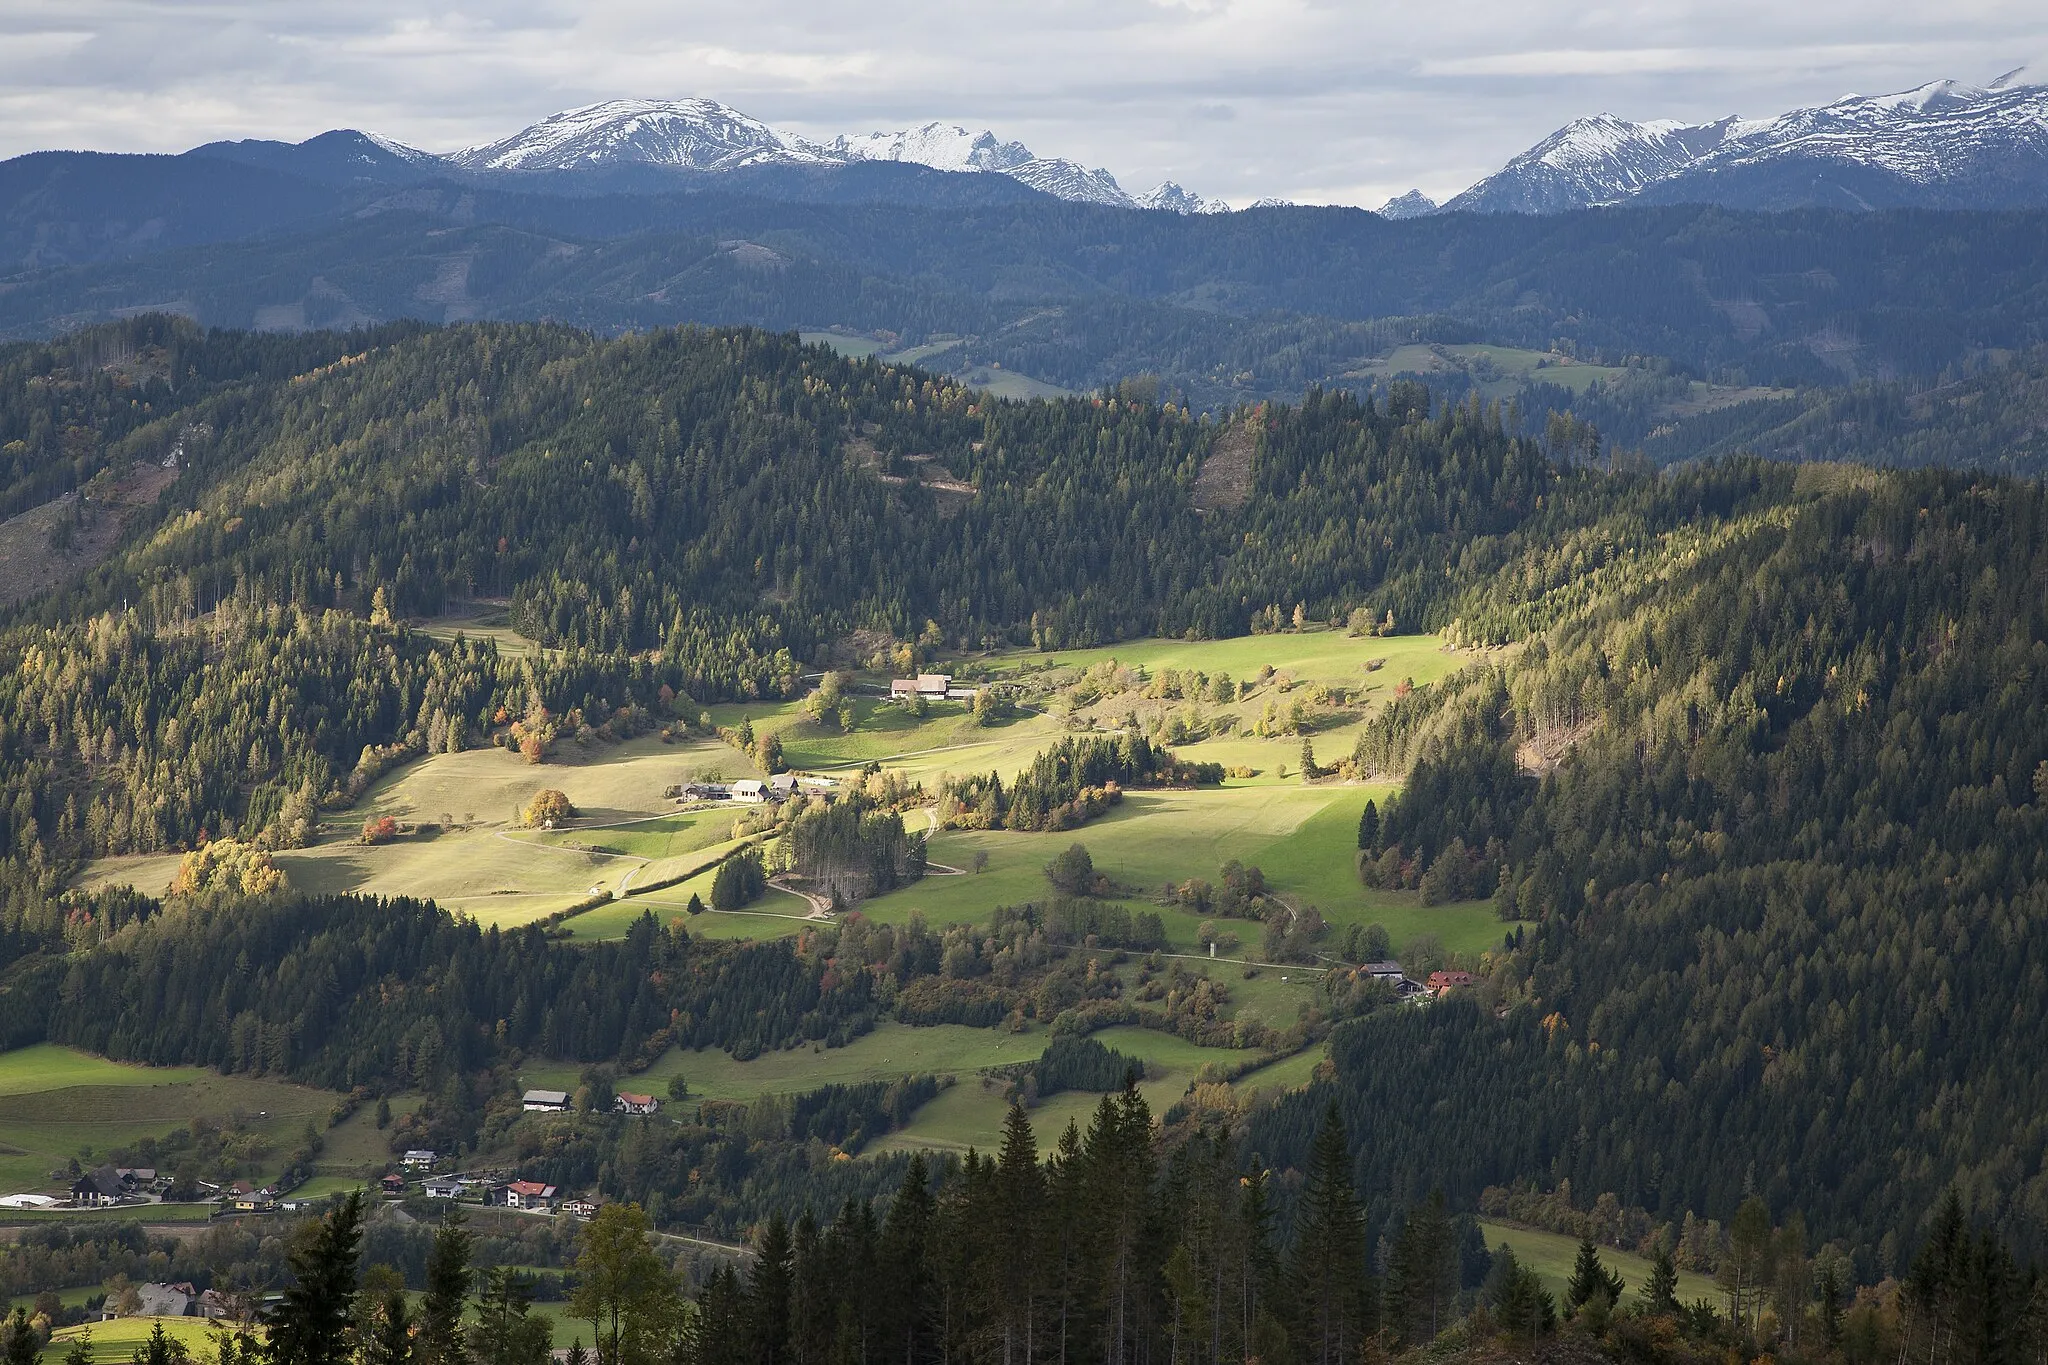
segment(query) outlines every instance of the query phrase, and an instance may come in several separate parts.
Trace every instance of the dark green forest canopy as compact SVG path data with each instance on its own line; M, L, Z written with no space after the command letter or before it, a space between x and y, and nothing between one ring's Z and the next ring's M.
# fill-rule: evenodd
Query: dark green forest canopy
M34 985L67 991L52 1036L151 1060L199 1060L348 1082L350 1031L364 1038L355 1079L416 1080L415 1027L436 1028L463 1065L492 1063L500 1018L526 1047L627 1062L682 1011L706 1042L746 1042L736 1003L786 988L794 1011L753 1043L859 1031L876 1007L777 945L728 956L659 936L605 950L476 934L425 907L303 900L244 916L113 908L105 946L69 954L71 915L100 913L58 890L80 856L188 844L228 819L263 828L293 801L335 798L452 725L481 735L498 711L655 708L663 686L697 700L785 691L821 647L854 628L1064 646L1148 633L1240 634L1269 605L1328 619L1358 609L1513 650L1387 707L1358 744L1359 765L1459 799L1389 808L1379 834L1419 866L1448 855L1495 858L1503 906L1540 927L1493 964L1506 1015L1456 1006L1370 1015L1336 1039L1337 1079L1259 1120L1257 1151L1295 1168L1332 1093L1373 1160L1358 1175L1382 1210L1525 1177L1727 1219L1751 1188L1825 1235L1871 1247L1957 1180L1971 1204L2035 1247L2048 1227L2043 811L2048 794L2048 498L2037 484L1990 477L1720 460L1658 474L1575 464L1472 404L1432 410L1413 388L1371 404L1329 393L1210 420L1119 399L1003 404L917 372L843 360L758 331L676 331L603 342L564 327L492 324L298 346L306 369L247 366L149 422L77 409L136 456L183 444L185 463L164 507L79 585L19 608L0 631L1 1020L12 1032ZM510 596L521 625L563 652L516 662L477 642L446 646L391 621L476 593ZM452 968L466 983L380 1016L369 992ZM1205 461L1244 457L1243 500L1203 491ZM681 952L701 997L654 958Z

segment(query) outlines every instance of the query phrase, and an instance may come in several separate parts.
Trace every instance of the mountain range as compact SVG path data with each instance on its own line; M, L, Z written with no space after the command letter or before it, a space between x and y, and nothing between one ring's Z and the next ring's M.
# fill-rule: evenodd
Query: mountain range
M2048 90L2020 67L1981 87L1941 79L1907 91L1872 97L1858 95L1764 119L1724 118L1699 125L1669 120L1634 122L1606 113L1574 120L1440 207L1415 191L1391 201L1381 211L1392 218L1439 212L1547 214L1624 203L1700 203L1772 211L1818 206L1864 210L1899 207L2000 209L2048 204Z
M886 162L947 172L999 174L1054 198L1105 206L1199 213L1228 211L1228 204L1203 198L1169 180L1141 194L1128 193L1111 172L1061 158L1040 157L1018 142L936 121L906 130L843 134L822 143L776 128L713 99L618 99L563 111L497 141L438 155L364 132L337 129L301 143L220 141L192 149L191 156L238 160L334 182L402 183L448 177L494 180L600 182L613 189L638 172L647 187L672 188L675 177L775 168L823 171Z

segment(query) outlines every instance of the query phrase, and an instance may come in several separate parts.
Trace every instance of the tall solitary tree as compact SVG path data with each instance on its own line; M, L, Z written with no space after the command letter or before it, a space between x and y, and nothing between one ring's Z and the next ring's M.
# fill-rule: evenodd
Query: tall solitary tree
M311 1235L288 1259L294 1281L269 1316L269 1354L274 1365L344 1365L351 1353L352 1306L356 1289L358 1252L362 1234L362 1204L360 1192L351 1192L342 1203L316 1224Z
M414 1358L418 1365L462 1365L464 1358L461 1324L469 1282L472 1240L460 1208L450 1207L436 1233L426 1269L426 1287L417 1312Z
M1368 1326L1365 1313L1367 1280L1361 1215L1350 1173L1351 1165L1345 1129L1333 1103L1314 1141L1301 1202L1293 1271L1297 1318L1296 1343L1304 1365L1336 1365L1352 1360Z
M1568 1315L1575 1314L1598 1296L1604 1295L1609 1308L1618 1303L1625 1286L1624 1278L1606 1269L1599 1256L1597 1248L1590 1239L1582 1239L1575 1259L1573 1272L1567 1286L1566 1303Z

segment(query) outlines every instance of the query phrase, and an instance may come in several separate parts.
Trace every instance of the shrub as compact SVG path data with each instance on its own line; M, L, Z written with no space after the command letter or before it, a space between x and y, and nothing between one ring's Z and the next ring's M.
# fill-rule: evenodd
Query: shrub
M398 836L398 824L391 816L373 817L365 820L360 833L360 842L365 845L378 845L390 842Z

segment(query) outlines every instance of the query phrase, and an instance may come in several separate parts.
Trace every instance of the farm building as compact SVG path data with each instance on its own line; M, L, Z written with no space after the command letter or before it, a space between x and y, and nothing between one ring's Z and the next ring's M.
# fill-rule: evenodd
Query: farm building
M570 1106L570 1098L567 1092L543 1089L528 1089L522 1097L523 1109L527 1112L567 1112Z
M658 1102L653 1096L626 1092L618 1092L615 1098L615 1107L617 1112L630 1115L652 1115L658 1108Z

